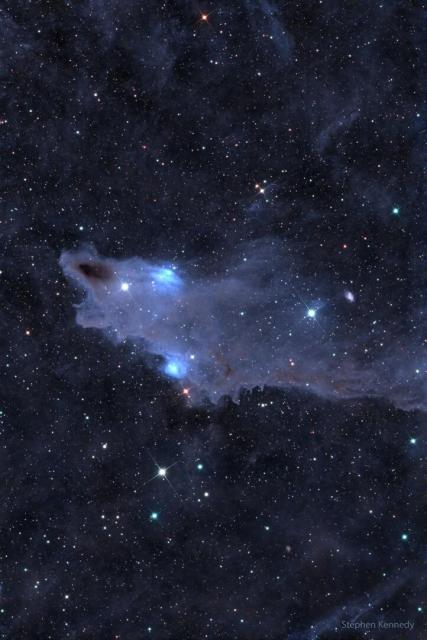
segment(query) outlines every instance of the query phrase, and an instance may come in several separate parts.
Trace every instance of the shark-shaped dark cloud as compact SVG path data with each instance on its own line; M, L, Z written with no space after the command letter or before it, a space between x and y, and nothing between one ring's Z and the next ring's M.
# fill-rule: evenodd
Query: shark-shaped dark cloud
M165 376L180 382L194 403L206 398L215 402L226 394L237 400L241 389L259 386L299 387L329 398L383 397L403 408L426 408L426 391L422 373L423 367L414 363L413 350L404 337L384 345L381 357L363 362L360 357L367 336L360 328L352 335L340 332L336 315L337 304L313 298L313 282L295 272L295 258L283 243L264 241L247 246L219 275L199 276L191 267L144 260L138 257L120 260L100 257L92 247L63 252L60 261L63 269L86 293L76 313L79 326L102 329L116 341L141 341L146 352L159 356L160 367ZM335 292L348 313L357 313L357 298L348 290Z

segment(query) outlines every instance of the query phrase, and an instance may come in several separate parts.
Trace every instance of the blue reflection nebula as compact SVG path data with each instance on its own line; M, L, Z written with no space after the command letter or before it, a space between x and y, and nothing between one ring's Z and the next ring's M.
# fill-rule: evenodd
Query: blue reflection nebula
M182 378L186 375L187 369L186 365L183 361L176 359L171 359L166 362L164 369L164 372L171 377L178 379Z
M152 269L152 277L155 284L160 286L165 289L175 289L179 287L182 283L181 279L173 269L164 267Z

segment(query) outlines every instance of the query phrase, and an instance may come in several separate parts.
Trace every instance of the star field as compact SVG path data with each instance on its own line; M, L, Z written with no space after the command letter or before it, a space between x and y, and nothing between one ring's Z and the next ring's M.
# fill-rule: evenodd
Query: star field
M7 640L405 640L426 638L426 435L427 381L424 37L426 12L421 1L243 0L236 2L64 2L5 0L0 8L2 30L0 131L2 144L0 233L1 339L0 433L1 469L0 638Z

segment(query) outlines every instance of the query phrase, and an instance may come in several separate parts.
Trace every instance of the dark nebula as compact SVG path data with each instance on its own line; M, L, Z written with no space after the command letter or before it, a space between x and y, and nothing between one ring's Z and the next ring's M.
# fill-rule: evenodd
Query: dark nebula
M103 264L99 263L87 263L83 262L83 263L78 264L78 269L88 280L93 281L105 281L109 280L113 276L110 272Z

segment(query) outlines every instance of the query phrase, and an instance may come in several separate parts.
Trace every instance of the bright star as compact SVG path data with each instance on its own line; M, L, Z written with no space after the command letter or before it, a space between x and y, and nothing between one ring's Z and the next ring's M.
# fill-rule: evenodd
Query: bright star
M314 319L316 316L316 310L312 308L309 308L307 312L307 316L310 318Z
M197 466L197 468L199 471L203 469L203 465L202 463L198 463Z
M121 290L124 291L128 291L129 289L129 285L130 287L129 283L125 282L124 281L121 285Z
M158 515L160 515L156 512L152 512L150 515L150 520L154 521L158 519Z
M257 183L255 186L255 188L259 194L265 194L266 190L266 181L265 179L261 185L261 183Z
M346 299L347 300L352 303L355 302L355 295L350 291L345 291L344 296Z
M410 441L411 444L414 445L415 445L417 441L416 438L411 438Z
M145 485L153 481L158 478L164 479L170 486L175 493L176 492L167 475L168 471L177 464L177 461L166 467L160 466L150 452L147 449L147 452L153 462L157 468L156 474L147 480L144 484Z
M401 535L401 539L404 541L406 541L408 538L408 534L405 533Z
M396 206L394 207L393 207L392 211L393 215L399 215L400 211L400 208Z

